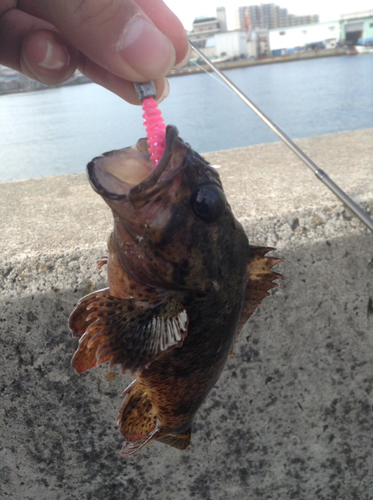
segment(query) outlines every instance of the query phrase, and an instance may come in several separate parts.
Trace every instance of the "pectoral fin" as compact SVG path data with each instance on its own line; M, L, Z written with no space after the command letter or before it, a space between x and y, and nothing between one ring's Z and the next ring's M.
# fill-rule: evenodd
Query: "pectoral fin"
M132 299L121 299L111 296L106 289L83 298L78 304L70 319L70 326L73 331L73 335L80 337L79 346L73 358L72 365L79 374L106 361L110 361L110 368L116 364L121 364L123 372L128 369L133 372L143 369L156 359L168 349L181 346L187 334L188 317L184 307L172 298L151 307L140 303Z
M69 320L69 326L72 331L74 337L80 338L84 333L88 326L87 322L87 318L90 313L89 308L90 304L94 303L98 301L102 298L109 296L109 288L105 288L91 293L85 296L78 302L77 306L71 314Z

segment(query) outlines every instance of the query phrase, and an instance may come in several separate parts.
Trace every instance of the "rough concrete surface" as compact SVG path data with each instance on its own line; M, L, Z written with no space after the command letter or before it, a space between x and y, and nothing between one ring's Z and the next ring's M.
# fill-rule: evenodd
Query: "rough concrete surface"
M197 415L190 447L184 453L156 442L126 460L119 455L122 440L115 422L122 401L121 392L127 383L116 369L111 377L104 365L78 377L70 365L75 346L67 326L68 316L79 297L106 284L105 274L97 271L96 260L104 253L111 224L110 210L89 187L84 175L72 175L0 184L1 265L0 350L1 431L0 436L0 498L23 500L209 499L219 500L264 499L372 500L373 496L373 434L372 430L373 336L373 235L280 142L213 153L205 156L219 168L230 203L253 243L274 246L284 262L275 269L287 276L249 321L220 380ZM373 129L298 140L303 150L361 205L373 213Z

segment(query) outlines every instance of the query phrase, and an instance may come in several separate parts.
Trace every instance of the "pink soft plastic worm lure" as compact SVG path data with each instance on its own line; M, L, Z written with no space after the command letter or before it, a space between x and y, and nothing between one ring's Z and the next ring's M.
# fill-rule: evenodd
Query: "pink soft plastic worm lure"
M134 85L137 94L142 103L142 107L144 112L143 116L147 134L147 139L149 148L150 158L154 165L154 169L158 165L163 153L165 145L165 133L166 127L157 103L155 99L156 93L154 82L146 82L144 83L135 83Z
M162 117L156 101L152 96L144 99L142 107L144 111L143 117L146 130L149 149L149 153L151 154L150 160L153 161L155 167L157 166L162 156L165 146L165 134L166 126Z

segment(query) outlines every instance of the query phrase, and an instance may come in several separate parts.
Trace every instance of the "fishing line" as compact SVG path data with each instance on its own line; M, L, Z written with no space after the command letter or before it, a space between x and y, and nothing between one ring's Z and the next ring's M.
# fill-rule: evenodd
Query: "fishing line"
M197 48L189 40L189 43L193 50L230 88L233 92L237 94L262 120L312 171L320 181L324 183L373 233L373 221L368 214L358 205L321 169L272 121L222 72Z
M198 67L210 77L215 81L225 88L225 89L229 91L231 90L229 86L223 81L215 76L214 72L209 71L197 62L193 62L192 65L192 66L194 65Z

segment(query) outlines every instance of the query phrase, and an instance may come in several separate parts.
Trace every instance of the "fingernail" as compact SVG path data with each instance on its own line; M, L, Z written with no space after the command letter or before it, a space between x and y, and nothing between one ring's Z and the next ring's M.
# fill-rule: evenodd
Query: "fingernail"
M191 47L188 42L188 48L187 52L185 56L179 63L174 66L174 69L180 69L188 65L191 55L192 48Z
M161 96L157 99L157 103L161 103L167 97L168 97L170 91L170 87L169 83L167 79L165 79L165 85L162 93Z
M175 62L175 50L170 40L152 24L141 17L136 17L125 29L116 45L117 49L126 63L146 79L152 80L160 78L167 74L173 66Z
M49 40L46 41L47 48L45 56L43 60L38 65L45 69L56 70L60 70L64 67L68 66L70 59L69 54L65 47L59 44L55 44Z

